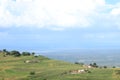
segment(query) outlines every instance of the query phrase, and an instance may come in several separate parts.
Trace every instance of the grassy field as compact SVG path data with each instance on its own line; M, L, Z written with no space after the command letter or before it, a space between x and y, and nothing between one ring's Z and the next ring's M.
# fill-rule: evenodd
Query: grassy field
M60 61L49 59L45 57L41 56L36 57L32 56L19 56L21 57L8 56L4 57L2 53L0 53L0 80L120 80L120 69L118 68L109 68L103 69L105 68L99 69L101 68L93 68L88 70L92 73L73 74L70 74L69 71L72 70L85 69L80 65L74 64L66 62ZM25 63L26 60L36 60L40 62L30 63Z

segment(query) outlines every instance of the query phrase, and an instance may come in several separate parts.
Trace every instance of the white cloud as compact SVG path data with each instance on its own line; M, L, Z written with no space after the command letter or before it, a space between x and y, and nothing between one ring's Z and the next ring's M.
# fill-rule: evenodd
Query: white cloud
M120 15L120 8L116 8L112 10L111 13L112 15L116 16Z
M109 19L111 22L112 25L113 23L113 27L117 27L120 28L120 2L118 2L118 3L112 6L112 10L111 10L109 15Z
M38 27L59 26L59 29L78 26L82 27L86 27L90 25L91 25L93 19L91 18L96 12L97 8L101 8L100 7L105 5L105 1L103 0L0 0L0 26L4 27L17 26L36 26Z
M120 15L120 2L119 2L113 6L112 5L112 9L110 13L111 15L116 16Z
M97 25L104 25L111 26L111 25L115 26L120 27L120 7L119 5L120 3L114 4L115 5L106 4L105 0L0 0L0 27L9 27L14 26L19 27L23 26L24 27L31 27L48 28L52 30L64 30L65 28L78 27L85 27L94 26L94 23L99 23L100 20L103 23ZM112 22L114 23L111 23Z

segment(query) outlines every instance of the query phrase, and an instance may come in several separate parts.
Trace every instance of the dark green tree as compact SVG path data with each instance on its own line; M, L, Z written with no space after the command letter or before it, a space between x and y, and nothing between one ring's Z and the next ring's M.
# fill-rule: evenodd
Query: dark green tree
M95 63L89 65L96 68L98 68L98 65Z
M10 55L10 52L8 51L7 50L5 54L7 55Z
M10 52L10 55L12 55L16 57L22 56L21 55L19 51L14 50Z
M116 68L114 65L112 68Z
M10 55L10 52L5 49L3 49L4 56L5 55Z
M84 65L84 63L76 62L75 63L75 64L82 65Z
M32 53L33 57L35 54L33 51Z
M107 66L102 66L105 68L107 68Z
M29 73L31 74L29 75L35 75L35 72L33 71Z
M30 52L22 52L22 55L25 56L30 56L31 55Z
M4 49L3 48L3 52L6 52L8 50Z

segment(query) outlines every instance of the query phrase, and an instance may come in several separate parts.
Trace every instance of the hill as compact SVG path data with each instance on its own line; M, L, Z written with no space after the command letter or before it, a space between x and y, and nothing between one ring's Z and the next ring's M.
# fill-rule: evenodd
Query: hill
M69 63L67 62L55 60L50 59L46 57L40 55L38 56L31 55L27 56L22 55L18 57L19 56L4 55L4 53L2 52L0 52L0 80L120 80L120 69L118 68L91 68L86 71L87 72L79 73L75 73L75 71L79 70L83 70L85 69L82 65Z

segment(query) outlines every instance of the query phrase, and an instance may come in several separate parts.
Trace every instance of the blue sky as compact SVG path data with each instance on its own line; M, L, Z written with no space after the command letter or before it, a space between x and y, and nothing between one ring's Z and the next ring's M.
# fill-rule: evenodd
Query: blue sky
M92 48L96 49L100 48L115 49L119 49L120 47L120 1L118 0L0 0L0 49L4 49L5 48L11 50L15 49L20 50L33 50L37 51L42 50L53 50L72 49L79 49L83 48L88 49Z

